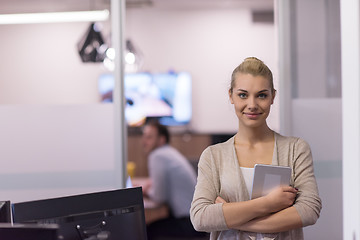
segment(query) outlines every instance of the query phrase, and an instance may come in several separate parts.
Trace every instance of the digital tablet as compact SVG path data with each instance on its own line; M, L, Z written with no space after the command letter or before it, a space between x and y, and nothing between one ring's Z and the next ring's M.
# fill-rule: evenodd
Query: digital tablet
M290 182L291 174L291 167L259 164L255 164L254 168L254 172L253 183L252 187L251 200L265 195L275 188L284 185L289 186Z

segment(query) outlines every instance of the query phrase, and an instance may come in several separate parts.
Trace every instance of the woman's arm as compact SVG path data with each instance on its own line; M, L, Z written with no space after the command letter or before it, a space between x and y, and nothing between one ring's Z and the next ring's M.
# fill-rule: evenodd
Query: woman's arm
M242 226L250 221L273 213L289 207L293 204L296 196L297 190L291 187L287 186L283 186L276 189L269 193L268 195L252 200L240 202L234 202L228 203L219 197L216 202L223 202L223 212L226 223L229 228L236 229L241 229Z
M293 163L294 187L298 188L299 190L296 200L293 206L297 211L302 221L303 228L304 227L315 224L320 215L320 213L322 206L321 200L319 196L317 185L315 177L312 156L310 147L305 141L301 139L297 139L294 145L294 150L293 154L294 158Z
M252 220L244 224L238 228L239 230L246 231L265 233L272 233L281 232L303 227L301 219L297 211L294 207L290 207L275 213L271 214L263 217Z
M228 203L215 201L218 196L220 196L221 188L220 179L222 179L220 168L225 168L217 160L218 155L214 156L211 148L207 148L201 155L198 167L198 177L193 199L191 206L190 213L191 220L194 227L197 231L204 231L208 232L215 231L220 231L232 229L238 229L244 224L256 218L265 216L291 206L294 202L297 191L291 187L282 187L273 191L266 196L257 199L245 201L232 201ZM225 156L221 155L221 159L227 159L233 157L233 151L228 151L230 156ZM227 174L231 175L236 173L231 169L227 169ZM227 191L224 191L224 199L228 199L229 195L225 196ZM234 186L230 190L236 191Z
M295 145L294 150L295 161L294 162L294 186L299 189L295 203L290 207L272 214L270 214L244 222L239 221L236 223L226 220L229 227L245 231L268 233L281 232L314 224L319 216L321 208L321 201L318 194L316 181L314 176L311 152L310 148L307 143L300 139L299 138ZM232 220L237 215L233 212Z
M217 171L212 171L216 168L213 162L213 157L211 151L211 147L207 147L203 152L200 157L198 165L198 173L197 182L194 193L193 199L191 204L190 213L190 218L195 230L200 231L206 232L227 230L228 229L225 222L222 211L222 203L214 204L214 201L219 194L219 181L213 180L219 178Z

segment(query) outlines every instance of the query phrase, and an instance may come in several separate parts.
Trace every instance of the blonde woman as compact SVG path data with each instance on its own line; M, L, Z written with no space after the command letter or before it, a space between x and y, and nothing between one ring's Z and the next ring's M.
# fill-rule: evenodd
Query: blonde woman
M270 129L266 121L275 98L276 94L273 84L273 78L271 70L260 60L254 57L245 59L233 72L229 92L229 97L238 119L238 132L226 142L210 146L202 153L198 167L198 177L190 212L192 224L196 230L201 231L211 232L210 239L289 239L298 240L303 239L303 227L314 224L319 217L321 209L321 199L319 198L317 185L313 170L313 162L310 147L304 140L294 137L286 137L279 134ZM250 200L254 164L263 164L289 166L293 169L290 186L282 186L272 191L266 196Z

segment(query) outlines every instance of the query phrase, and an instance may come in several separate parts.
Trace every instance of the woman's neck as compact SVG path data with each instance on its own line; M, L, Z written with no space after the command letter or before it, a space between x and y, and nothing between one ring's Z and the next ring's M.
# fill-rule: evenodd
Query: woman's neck
M274 137L274 132L266 125L262 126L264 127L250 128L243 128L239 127L238 133L236 134L235 139L237 143L250 144L255 144L259 142L273 141Z

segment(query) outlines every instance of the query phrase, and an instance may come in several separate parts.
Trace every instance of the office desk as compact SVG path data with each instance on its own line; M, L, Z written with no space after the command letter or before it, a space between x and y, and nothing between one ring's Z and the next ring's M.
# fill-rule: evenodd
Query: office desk
M167 205L163 204L159 204L144 196L143 200L144 200L145 220L146 224L149 224L153 222L161 219L166 218L169 216L169 209ZM149 178L133 178L132 181L133 186L143 186L148 179Z
M169 216L169 210L166 204L157 204L149 199L144 197L145 220L146 224L149 224L153 222L161 219L166 218Z

